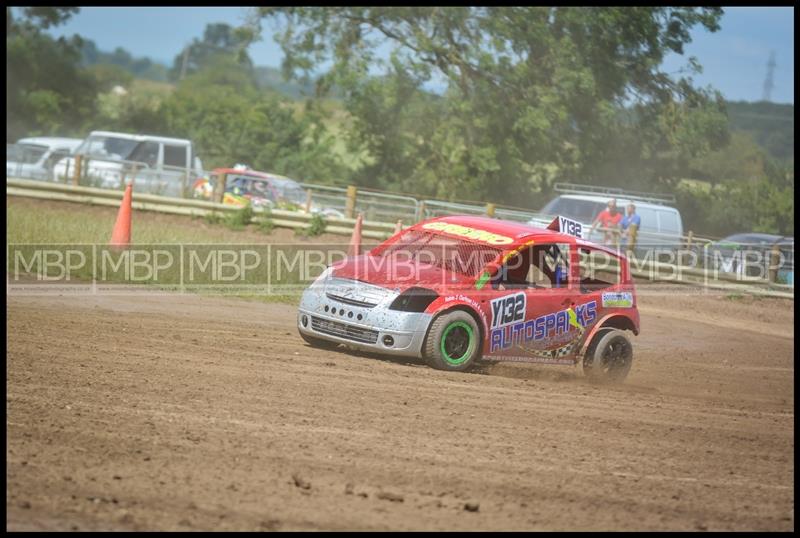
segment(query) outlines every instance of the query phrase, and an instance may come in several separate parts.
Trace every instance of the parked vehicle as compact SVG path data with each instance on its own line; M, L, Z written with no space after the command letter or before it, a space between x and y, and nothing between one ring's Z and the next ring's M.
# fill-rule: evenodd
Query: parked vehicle
M271 208L295 211L305 211L307 199L307 193L298 182L284 176L258 171L242 167L219 168L212 171L211 178L198 180L194 185L194 196L200 198L211 199L217 183L222 175L225 175L225 191L222 199L223 203L242 207L249 203L256 207ZM310 213L318 213L328 217L335 217L340 218L344 216L342 212L336 209L321 206L312 201Z
M669 204L676 200L670 195L627 192L612 188L603 188L565 183L555 184L555 190L562 193L544 206L539 215L528 222L534 226L545 226L550 223L555 215L561 215L582 223L584 231L588 232L595 218L606 206L610 199L616 199L618 209L624 216L628 203L635 203L636 212L641 218L641 225L638 231L637 247L634 252L638 257L646 254L647 249L653 248L661 250L675 250L682 247L684 231L680 212ZM596 229L590 237L583 238L602 244L602 232Z
M777 281L793 285L793 268L794 238L772 234L751 232L734 234L708 245L703 252L706 268L718 271L733 273L744 276L768 278L772 252L776 246L780 256L780 265L777 270Z
M299 306L297 324L300 336L313 347L330 348L342 345L383 354L422 357L434 368L461 372L474 366L480 360L530 362L571 365L582 363L585 374L593 381L622 382L631 368L633 353L628 331L639 334L639 317L634 286L626 258L613 250L569 235L575 226L554 226L558 220L545 229L483 217L451 216L423 221L400 232L362 256L350 257L330 267L303 293ZM604 264L591 263L599 257Z
M7 144L7 177L13 177L48 181L53 179L53 168L58 161L72 153L84 141L80 139L59 137L31 137L20 139L14 144Z
M182 196L185 192L189 192L195 179L203 176L202 163L197 157L191 140L156 136L102 131L93 131L75 151L75 155L82 155L82 170L81 175L89 185L105 188L118 188L133 178L138 191L175 196ZM61 181L69 180L75 168L75 156L60 160L54 169L55 176Z

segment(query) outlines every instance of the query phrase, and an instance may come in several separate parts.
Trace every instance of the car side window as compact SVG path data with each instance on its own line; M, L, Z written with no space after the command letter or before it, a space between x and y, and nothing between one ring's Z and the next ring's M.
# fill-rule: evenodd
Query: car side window
M508 259L495 276L493 280L493 286L497 289L544 288L567 288L569 278L569 244L551 243L553 244L541 244L522 250Z
M228 176L226 183L226 188L231 191L235 193L242 191L244 186L243 183L245 179L240 176L236 176L232 177Z
M60 149L52 152L48 157L43 166L47 169L52 169L58 161L70 155L70 151L67 149Z
M159 144L154 142L141 142L131 154L129 160L143 163L151 167L156 167L158 162Z
M621 267L618 259L604 251L585 247L579 248L579 265L580 285L581 293L589 293L615 286L621 282Z
M185 168L187 165L187 146L164 145L164 165Z

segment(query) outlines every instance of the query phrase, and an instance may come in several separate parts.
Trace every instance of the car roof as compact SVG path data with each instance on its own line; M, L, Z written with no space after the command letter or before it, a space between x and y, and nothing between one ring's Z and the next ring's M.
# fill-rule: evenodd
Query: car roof
M225 168L215 168L211 173L223 173L225 174L250 176L257 179L271 179L270 175L265 173L249 169Z
M140 141L152 141L180 145L191 145L191 141L187 139L182 139L150 135L136 134L105 131L92 131L89 136L106 136L126 139Z
M81 139L62 137L29 137L20 139L15 143L20 144L34 144L47 146L50 148L66 147L72 149L80 145L84 141Z
M294 184L299 186L299 183L295 180L282 176L273 175L272 178L274 182L278 185L281 185Z
M514 241L502 247L512 247L530 240L536 240L549 242L574 243L580 246L588 246L605 250L617 255L613 250L563 233L522 223L479 216L446 216L427 220L417 226L433 222L441 222L479 229L495 234L511 237Z
M643 207L677 212L677 209L668 205L626 198L622 195L618 196L614 195L590 195L568 194L562 194L550 201L551 202L557 198L561 198L585 201L596 203L599 202L605 205L609 200L614 199L617 201L617 208L623 208L632 202L638 208Z
M296 183L296 181L286 177L270 173L263 172L250 169L232 168L217 168L212 171L212 173L225 173L225 174L250 176L255 179L261 179L273 181L279 184L283 182L292 182Z

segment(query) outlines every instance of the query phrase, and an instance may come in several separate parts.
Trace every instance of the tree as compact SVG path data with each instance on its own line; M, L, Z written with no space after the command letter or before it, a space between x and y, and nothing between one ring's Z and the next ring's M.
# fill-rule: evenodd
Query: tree
M343 170L332 150L333 139L326 133L319 116L312 108L297 118L294 106L272 94L258 92L253 88L223 82L207 83L209 77L219 73L216 69L208 69L186 78L172 95L164 101L159 113L164 123L164 134L191 138L195 143L206 167L229 167L237 163L245 163L256 169L284 174L297 179L321 182Z
M73 134L82 133L83 125L94 112L94 100L96 93L96 79L81 67L79 49L81 42L79 37L54 39L44 33L46 29L64 22L79 9L74 7L37 7L19 8L19 17L7 7L7 141L13 141L24 135L43 134Z
M380 171L387 174L395 166L405 170L427 170L436 178L453 178L445 183L450 197L478 197L521 204L532 200L534 188L548 188L543 169L555 167L563 178L610 182L614 176L597 174L609 147L620 124L619 109L634 107L624 137L640 140L632 149L652 179L669 183L692 156L724 142L724 116L714 93L695 89L689 76L673 77L659 69L666 53L682 53L692 27L699 25L712 32L718 30L721 8L648 7L625 8L449 7L259 8L261 17L281 23L276 36L286 55L283 67L287 76L307 75L322 65L329 64L320 88L335 85L343 89L361 139L369 143L371 124L379 115L395 113L391 105L380 111L368 87L381 82L364 83L378 69L389 92L404 75L418 90L438 76L448 84L434 129L426 122L386 131L381 146L385 151L374 158L395 160ZM376 53L384 43L393 50L389 61ZM422 151L405 151L410 140L419 140ZM689 74L700 70L694 60L689 62Z
M229 25L223 23L207 24L202 40L195 39L182 51L176 56L169 74L171 80L176 81L187 75L197 72L203 68L208 66L223 57L235 59L252 78L253 64L246 51L245 46L247 42L246 37Z
M713 185L731 180L757 180L766 175L767 157L755 142L750 135L742 131L732 131L729 144L721 148L700 157L692 159L690 175L696 178L708 181Z
M111 64L95 64L86 69L93 74L97 84L98 91L106 92L117 86L128 87L133 81L134 77L130 72L119 66Z

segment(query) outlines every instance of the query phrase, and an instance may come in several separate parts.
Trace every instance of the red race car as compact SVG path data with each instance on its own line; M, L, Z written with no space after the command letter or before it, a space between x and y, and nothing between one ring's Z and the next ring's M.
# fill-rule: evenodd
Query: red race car
M639 320L635 291L627 259L618 252L582 239L582 224L560 216L547 229L482 217L452 216L424 221L401 231L365 255L349 258L328 268L302 295L298 316L298 331L312 347L335 347L342 344L379 353L423 357L432 367L463 372L480 360L533 362L572 365L580 364L591 381L623 381L631 368L633 353L629 333L639 334Z

